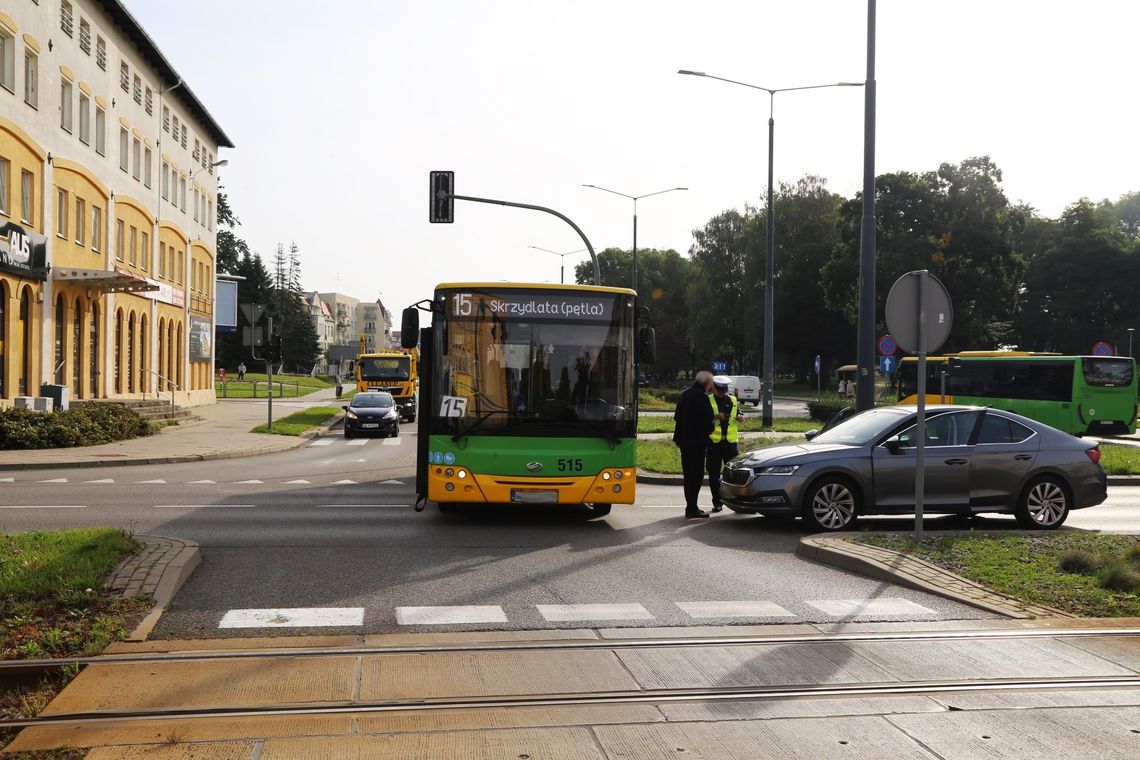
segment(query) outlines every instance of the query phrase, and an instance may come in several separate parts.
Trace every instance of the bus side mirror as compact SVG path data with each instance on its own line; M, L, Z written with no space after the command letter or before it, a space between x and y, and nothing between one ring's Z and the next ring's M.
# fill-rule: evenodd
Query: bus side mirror
M656 346L655 329L651 327L641 327L639 331L639 363L646 364L654 364L656 357Z
M405 349L411 349L417 347L419 336L419 311L414 307L409 307L404 309L402 313L401 332L401 347Z

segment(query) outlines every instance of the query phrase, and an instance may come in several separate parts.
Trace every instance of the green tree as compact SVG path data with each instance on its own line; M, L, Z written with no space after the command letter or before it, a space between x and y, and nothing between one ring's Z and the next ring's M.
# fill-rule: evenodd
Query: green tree
M744 230L752 211L727 210L709 220L704 227L693 231L694 243L690 250L691 269L687 296L689 339L694 348L695 365L706 368L715 360L724 360L740 374L758 365L758 321L756 317L758 307L757 288L758 257Z
M235 273L242 256L249 253L247 242L237 236L235 231L240 222L230 207L227 194L219 188L217 200L217 251L216 266L218 272Z

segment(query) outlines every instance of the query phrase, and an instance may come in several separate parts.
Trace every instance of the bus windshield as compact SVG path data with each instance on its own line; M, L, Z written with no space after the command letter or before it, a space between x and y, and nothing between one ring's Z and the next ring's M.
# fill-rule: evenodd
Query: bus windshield
M405 357L361 357L358 364L361 379L367 381L405 381L409 379L409 359Z
M438 360L434 369L432 411L434 432L458 435L467 432L490 435L630 437L635 431L632 345L633 307L632 296L555 289L547 290L504 289L478 292L446 291L436 298L442 307L433 320Z

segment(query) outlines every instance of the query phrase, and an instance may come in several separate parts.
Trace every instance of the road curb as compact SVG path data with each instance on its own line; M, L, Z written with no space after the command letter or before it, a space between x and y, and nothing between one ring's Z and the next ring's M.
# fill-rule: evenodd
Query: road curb
M856 538L873 534L853 532L806 536L801 538L796 550L798 556L865 576L933 594L981 609L1015 619L1056 618L1073 618L1078 617L1043 605L1027 604L1010 596L1002 594L925 561L900 552L856 542ZM988 535L974 530L970 535Z
M126 598L133 598L143 594L150 595L153 603L149 612L123 641L140 642L145 641L167 607L201 561L200 545L193 541L159 536L135 535L135 539L144 545L142 549L122 562L113 572L106 585L113 590L120 590L120 595Z

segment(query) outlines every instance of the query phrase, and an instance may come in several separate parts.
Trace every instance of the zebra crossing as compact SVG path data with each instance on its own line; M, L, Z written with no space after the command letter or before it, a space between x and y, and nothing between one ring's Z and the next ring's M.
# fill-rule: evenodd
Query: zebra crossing
M387 612L398 626L447 626L528 624L542 622L553 624L601 624L631 622L649 623L658 620L660 615L638 602L525 605L509 615L503 605L396 606ZM797 614L769 600L714 600L669 602L695 624L703 625L713 620L736 624L760 621L789 622L793 619L811 620L888 619L902 616L934 619L941 613L899 596L853 599L803 600L804 614ZM363 626L367 610L363 607L312 607L297 608L231 609L224 614L218 624L218 628L294 628ZM665 616L672 611L659 610Z
M321 437L313 440L307 447L310 448L340 446L360 447L375 443L384 446L399 446L403 444L404 439L399 437L391 438L360 438L348 439L332 437Z

